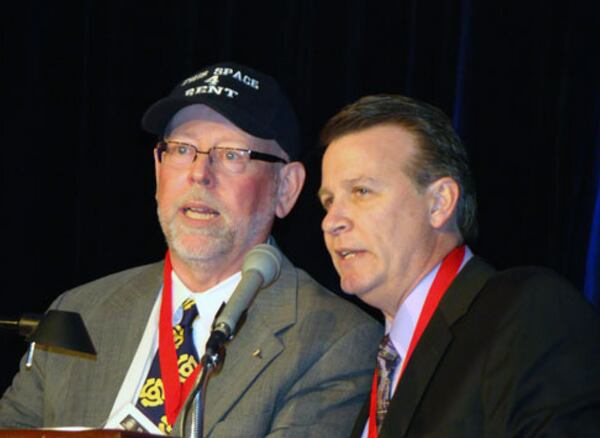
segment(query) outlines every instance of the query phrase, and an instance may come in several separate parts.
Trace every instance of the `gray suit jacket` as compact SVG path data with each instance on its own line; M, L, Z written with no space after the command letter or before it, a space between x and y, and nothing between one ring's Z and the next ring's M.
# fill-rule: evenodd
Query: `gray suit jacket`
M274 284L259 293L250 308L244 325L228 346L223 368L211 378L208 386L204 433L211 437L347 437L353 421L368 392L378 343L382 333L380 325L353 305L325 290L306 274L285 259L280 277ZM33 370L21 370L0 401L0 427L47 427L75 425L101 427L106 420L137 348L150 312L162 282L162 262L132 269L97 280L61 295L51 307L59 309L77 311L82 315L98 353L96 360L42 351L36 352ZM259 348L262 355L252 355Z

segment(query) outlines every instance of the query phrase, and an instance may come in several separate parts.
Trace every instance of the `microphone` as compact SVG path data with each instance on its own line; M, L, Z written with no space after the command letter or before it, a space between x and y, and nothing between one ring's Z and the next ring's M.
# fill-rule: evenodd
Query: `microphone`
M282 259L282 255L275 247L265 244L259 244L247 253L244 258L241 271L242 277L228 302L222 309L215 319L211 333L205 347L205 353L201 360L202 364L202 369L184 405L174 428L178 436L184 436L201 437L203 428L203 415L208 377L222 360L225 342L229 340L234 332L241 316L248 307L260 288L270 285L279 276ZM185 433L189 430L188 415L192 408L192 416L190 434Z
M242 314L249 306L259 289L263 288L271 284L279 275L281 267L282 255L275 247L267 244L259 244L245 255L242 267L242 277L232 296L215 320L211 334L205 348L206 357L216 358L223 344L230 339Z

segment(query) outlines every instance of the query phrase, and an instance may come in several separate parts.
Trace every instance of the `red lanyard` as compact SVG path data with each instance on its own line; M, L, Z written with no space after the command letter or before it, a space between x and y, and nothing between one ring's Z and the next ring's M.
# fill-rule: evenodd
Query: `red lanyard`
M172 425L175 423L177 416L187 397L195 381L201 365L197 366L192 373L182 385L180 382L177 361L177 357L173 334L172 289L172 268L169 251L168 250L165 259L163 275L163 287L160 311L159 330L159 360L165 396L165 412L168 423Z
M448 288L456 276L464 258L465 252L465 245L456 248L447 255L444 259L429 290L420 315L415 328L406 356L402 361L402 372L405 368L420 338ZM378 434L376 423L377 387L377 369L374 374L370 399L368 438L377 438Z

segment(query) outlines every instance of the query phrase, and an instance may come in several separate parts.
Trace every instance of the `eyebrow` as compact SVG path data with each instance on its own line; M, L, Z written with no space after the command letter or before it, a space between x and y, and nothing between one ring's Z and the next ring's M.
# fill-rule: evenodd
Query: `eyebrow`
M359 177L344 181L345 186L346 185L354 185L354 184L367 182L373 184L379 184L379 180L376 179L372 177L363 176L359 176Z
M374 178L365 176L361 176L343 181L342 184L345 188L351 187L357 184L366 183L372 184L378 187L382 184L380 181ZM317 196L320 198L325 195L331 195L331 191L325 187L321 187L317 192Z

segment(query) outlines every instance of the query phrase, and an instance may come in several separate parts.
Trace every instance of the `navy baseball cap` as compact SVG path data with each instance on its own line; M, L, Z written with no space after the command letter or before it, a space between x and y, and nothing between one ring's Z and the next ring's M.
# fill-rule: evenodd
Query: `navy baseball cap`
M251 68L232 62L224 62L212 65L185 79L174 88L168 96L159 100L149 107L142 119L142 127L149 132L162 137L170 120L180 110L192 104L205 104L228 119L242 130L258 138L275 140L292 160L297 159L301 151L298 122L290 102L274 78Z

